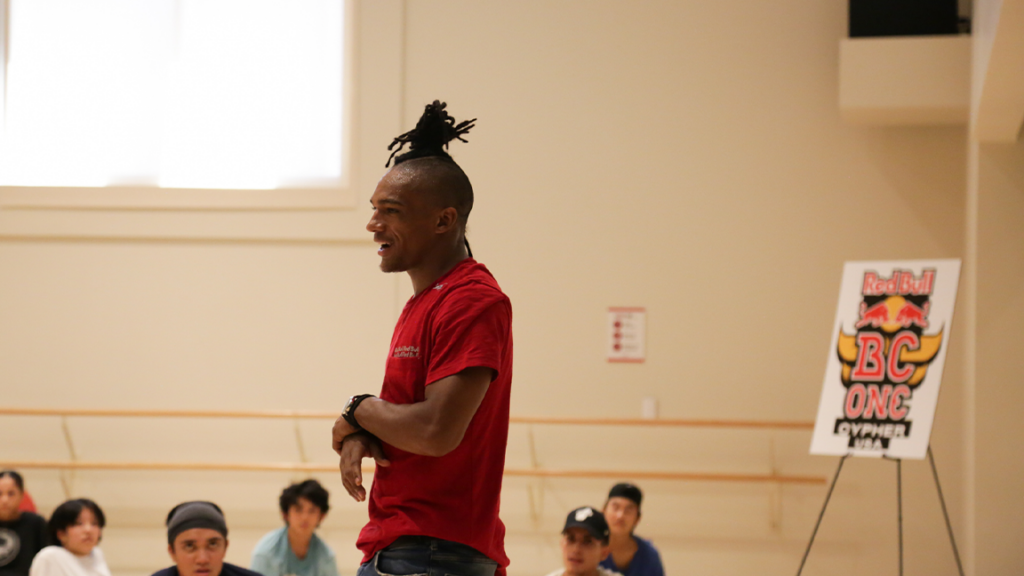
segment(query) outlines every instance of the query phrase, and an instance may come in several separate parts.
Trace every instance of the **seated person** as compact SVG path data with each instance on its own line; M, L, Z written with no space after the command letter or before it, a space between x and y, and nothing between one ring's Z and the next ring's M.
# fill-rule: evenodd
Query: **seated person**
M0 576L28 576L30 567L36 554L46 546L47 542L46 520L34 513L23 510L24 496L24 483L20 474L11 470L2 470L0 474Z
M612 571L600 566L600 560L609 554L609 527L602 513L590 507L581 507L569 513L562 532L561 547L563 558L563 568L550 573L548 576L622 576Z
M97 504L90 499L80 498L64 502L55 509L48 522L48 534L51 542L56 544L44 548L35 556L29 572L30 576L112 576L98 544L101 540L102 530L105 525L105 516Z
M250 568L266 576L337 576L338 572L334 553L314 532L329 511L328 493L316 480L311 479L291 485L284 489L278 500L285 526L269 533L262 538L253 551Z
M224 558L228 546L226 521L220 508L211 502L193 501L176 505L168 515L166 521L168 540L168 552L175 565L157 572L152 576L261 576L255 572L224 562Z
M614 486L609 493L604 509L604 514L609 524L611 534L610 541L610 554L600 563L603 567L621 573L625 576L665 576L659 553L649 541L633 534L641 515L640 509L642 494L638 487L627 483L621 483Z

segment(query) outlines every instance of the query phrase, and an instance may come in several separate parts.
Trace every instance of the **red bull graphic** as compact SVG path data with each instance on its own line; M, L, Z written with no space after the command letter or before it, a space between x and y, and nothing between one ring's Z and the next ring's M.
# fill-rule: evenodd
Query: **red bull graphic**
M842 417L834 421L833 434L849 439L847 447L862 450L887 450L892 439L909 437L911 430L910 408L915 389L924 379L942 344L943 328L932 334L925 333L931 326L929 315L936 274L935 269L925 269L918 277L909 271L896 269L888 279L873 271L864 272L859 305L859 317L853 324L856 331L850 335L840 328L837 340L836 353L841 364L840 379L846 390Z
M952 258L914 261L848 262L844 264L839 299L811 447L812 454L925 458L935 414L953 316L961 262Z

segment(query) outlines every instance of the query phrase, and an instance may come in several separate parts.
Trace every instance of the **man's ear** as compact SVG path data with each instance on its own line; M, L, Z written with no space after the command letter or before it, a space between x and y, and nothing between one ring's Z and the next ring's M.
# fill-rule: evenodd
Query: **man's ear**
M458 225L459 219L457 210L453 207L448 207L441 210L438 214L435 232L439 234L446 233Z
M229 542L227 538L225 538L225 546L224 544L225 552L228 548Z
M319 528L322 523L326 518L327 517L327 513L321 513L317 524L317 528Z
M172 562L176 564L176 558L175 556L173 544L168 544L168 553L172 561Z
M611 552L610 543L602 543L601 546L601 558L602 560L607 557L610 553Z

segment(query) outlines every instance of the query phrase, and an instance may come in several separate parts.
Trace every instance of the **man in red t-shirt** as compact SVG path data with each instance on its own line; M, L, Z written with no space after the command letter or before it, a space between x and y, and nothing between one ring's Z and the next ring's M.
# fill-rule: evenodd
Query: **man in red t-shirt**
M444 150L449 142L470 130L473 120L457 124L447 114L444 103L429 104L415 129L395 139L399 152L407 142L412 147L379 182L371 199L374 212L367 226L379 245L380 267L384 272L408 272L415 292L404 307L393 334L380 398L365 394L352 397L333 427L333 446L339 455L343 486L358 502L367 499L362 483L361 459L375 458L377 465L368 505L369 520L356 542L365 555L357 576L428 574L463 576L491 576L503 573L509 562L504 550L504 526L498 516L508 430L512 361L511 305L490 272L473 258L464 232L473 200L471 184L465 174Z

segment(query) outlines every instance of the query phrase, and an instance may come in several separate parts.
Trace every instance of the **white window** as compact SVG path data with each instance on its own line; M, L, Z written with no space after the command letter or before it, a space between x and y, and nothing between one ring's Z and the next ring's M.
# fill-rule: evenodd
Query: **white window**
M0 186L93 187L135 185L169 188L268 189L335 185L343 179L343 62L344 0L0 0L4 15L0 86L3 116L0 120Z

